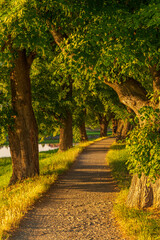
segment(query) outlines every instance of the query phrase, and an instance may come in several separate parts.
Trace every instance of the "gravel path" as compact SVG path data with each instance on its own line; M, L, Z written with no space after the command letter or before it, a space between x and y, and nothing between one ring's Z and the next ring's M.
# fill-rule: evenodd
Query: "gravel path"
M107 138L93 144L86 148L80 155L69 171L60 178L58 182L51 187L48 193L37 202L34 207L26 216L22 221L19 228L9 239L14 240L80 240L126 240L121 235L121 233L116 224L116 222L112 214L112 206L118 190L111 176L110 170L105 162L105 158L107 151L114 139L112 138Z

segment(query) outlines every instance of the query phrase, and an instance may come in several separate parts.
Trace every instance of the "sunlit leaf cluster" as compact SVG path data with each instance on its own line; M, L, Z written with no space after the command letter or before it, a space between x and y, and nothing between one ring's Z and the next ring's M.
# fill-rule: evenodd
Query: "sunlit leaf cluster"
M127 163L128 164L128 168L132 174L137 173L140 177L143 173L147 176L153 181L158 178L159 178L160 170L160 137L159 120L159 116L160 112L157 108L156 112L153 108L149 107L149 108L146 107L141 109L142 118L141 116L142 125L141 127L139 126L135 127L133 131L130 134L130 136L127 142L129 150L130 156Z

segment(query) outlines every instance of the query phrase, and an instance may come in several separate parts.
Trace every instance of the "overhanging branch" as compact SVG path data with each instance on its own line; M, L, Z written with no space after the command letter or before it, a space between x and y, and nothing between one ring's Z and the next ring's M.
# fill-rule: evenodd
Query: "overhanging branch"
M112 83L107 81L107 79L106 77L104 82L109 86L113 88L117 94L119 98L122 103L129 107L138 115L138 110L144 106L148 106L149 104L149 100L147 97L147 92L139 82L131 78L128 78L125 82L121 83L117 83L117 82Z

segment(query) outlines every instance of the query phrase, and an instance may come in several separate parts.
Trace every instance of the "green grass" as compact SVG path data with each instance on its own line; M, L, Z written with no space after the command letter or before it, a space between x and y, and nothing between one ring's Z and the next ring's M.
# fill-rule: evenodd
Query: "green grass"
M112 145L110 150L107 155L106 158L109 163L110 167L111 167L113 176L116 180L118 184L119 188L124 189L124 188L128 188L130 184L131 178L128 172L127 167L125 163L129 156L128 152L126 149L124 144L116 144Z
M58 175L66 171L76 158L81 151L87 146L93 142L89 141L91 142L87 142L79 144L65 152L57 152L57 150L53 150L45 152L40 153L39 157L40 159L40 175L36 177L27 179L22 182L17 183L13 186L7 187L11 174L12 169L11 166L11 162L10 158L6 158L0 159L0 184L1 182L0 189L0 239L7 239L9 233L11 229L17 227L21 219L25 214L32 206L35 201L42 196L43 193L47 191L51 184L53 184L58 177Z
M86 130L87 134L87 136L98 135L100 135L100 131L99 130L95 131L96 130Z
M130 237L127 238L138 240L160 240L160 211L156 209L151 208L147 210L143 210L127 208L125 204L131 179L127 170L126 164L125 164L128 159L129 155L126 148L124 144L114 144L111 148L106 157L107 161L112 169L113 175L117 182L120 190L114 206L114 212L118 221L120 224L122 230Z
M9 182L12 172L11 160L12 159L8 157L6 158L0 158L0 189L7 186Z
M45 140L38 142L41 144L55 144L59 143L59 139L45 139Z

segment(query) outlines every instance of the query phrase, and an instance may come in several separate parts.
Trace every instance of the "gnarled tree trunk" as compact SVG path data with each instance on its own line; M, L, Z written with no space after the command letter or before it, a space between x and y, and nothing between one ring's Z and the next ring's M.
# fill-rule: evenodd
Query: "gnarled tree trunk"
M18 56L15 62L15 66L13 71L11 74L11 83L12 103L12 107L15 114L13 117L14 119L14 125L9 127L8 136L9 134L9 144L11 153L13 173L9 184L13 184L17 181L28 177L32 177L39 174L38 146L38 129L37 125L32 106L30 77L29 75L31 63L32 62L30 57L27 58L25 49L18 52Z
M132 207L145 208L153 206L159 208L160 206L160 180L157 180L155 184L151 183L148 185L148 177L143 174L142 175L140 179L137 174L135 174L132 179L132 180L129 192L126 203L127 206Z

